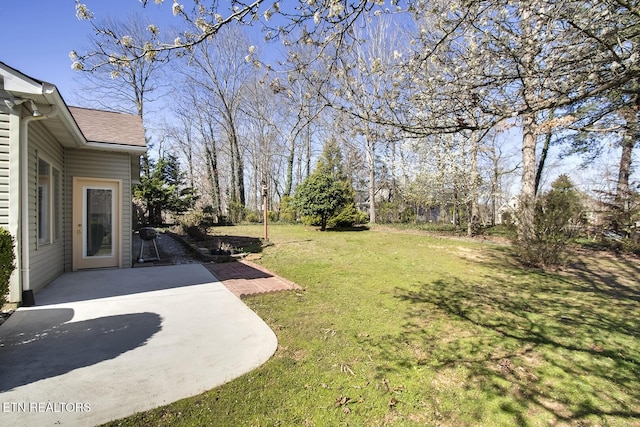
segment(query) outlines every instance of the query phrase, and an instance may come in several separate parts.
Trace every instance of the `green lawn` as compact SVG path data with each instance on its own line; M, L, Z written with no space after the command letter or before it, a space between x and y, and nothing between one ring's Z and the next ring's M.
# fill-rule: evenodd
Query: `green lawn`
M435 237L408 231L380 230L341 232L321 232L297 226L270 226L270 237L274 245L266 248L259 263L304 287L305 291L281 293L248 298L244 301L269 324L278 336L279 347L273 358L257 370L207 393L116 422L110 425L321 426L381 426L426 425L455 426L640 425L640 263L600 255L595 259L582 255L572 269L554 273L519 268L511 259L505 247L481 241ZM216 228L217 233L260 237L262 226Z

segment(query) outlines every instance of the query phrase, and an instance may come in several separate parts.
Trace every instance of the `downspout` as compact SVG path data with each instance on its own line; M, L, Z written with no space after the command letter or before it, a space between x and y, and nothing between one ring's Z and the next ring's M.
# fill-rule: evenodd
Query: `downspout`
M30 281L29 226L29 187L28 164L29 159L28 146L28 134L29 124L35 121L44 120L56 116L58 111L56 105L51 105L51 112L45 115L39 116L28 116L21 119L20 124L20 176L21 218L20 222L21 244L21 288L19 294L21 299L24 291L30 289Z

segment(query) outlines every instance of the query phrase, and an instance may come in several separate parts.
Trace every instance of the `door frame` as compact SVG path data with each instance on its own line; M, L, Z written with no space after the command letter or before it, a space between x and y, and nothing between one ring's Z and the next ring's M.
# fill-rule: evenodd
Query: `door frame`
M87 177L73 177L72 204L72 271L83 269L122 267L122 186L122 180ZM112 234L113 256L105 257L85 257L84 252L84 245L86 233L84 218L86 212L85 199L85 190L89 188L114 190L112 202Z

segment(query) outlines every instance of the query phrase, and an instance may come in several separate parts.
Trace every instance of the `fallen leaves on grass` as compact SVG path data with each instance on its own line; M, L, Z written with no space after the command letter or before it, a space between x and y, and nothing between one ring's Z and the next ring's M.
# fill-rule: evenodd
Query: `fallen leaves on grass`
M347 396L342 395L335 399L334 406L337 408L342 408L342 412L346 414L352 413L350 408L348 404L363 403L365 399L361 396L356 400L351 398Z
M390 393L400 393L404 391L404 387L403 385L392 387L391 388L390 383L388 379L383 379L382 381L386 391Z
M340 396L336 399L335 404L335 406L338 407L346 405L351 402L351 398L350 398L346 396Z
M501 369L507 372L513 372L514 368L514 364L513 363L510 359L506 358L500 361L499 366Z
M341 364L340 367L340 371L343 373L347 373L353 376L355 375L355 374L351 367L347 364Z
M331 337L335 336L337 332L335 330L328 328L323 328L322 330L324 333L324 339L326 340Z

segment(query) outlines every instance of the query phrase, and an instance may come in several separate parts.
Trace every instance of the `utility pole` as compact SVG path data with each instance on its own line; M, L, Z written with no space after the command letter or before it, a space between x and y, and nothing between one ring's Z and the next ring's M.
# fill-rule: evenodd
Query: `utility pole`
M265 242L268 242L268 204L267 202L268 188L264 179L262 182L263 210L263 214L264 234L264 238Z

